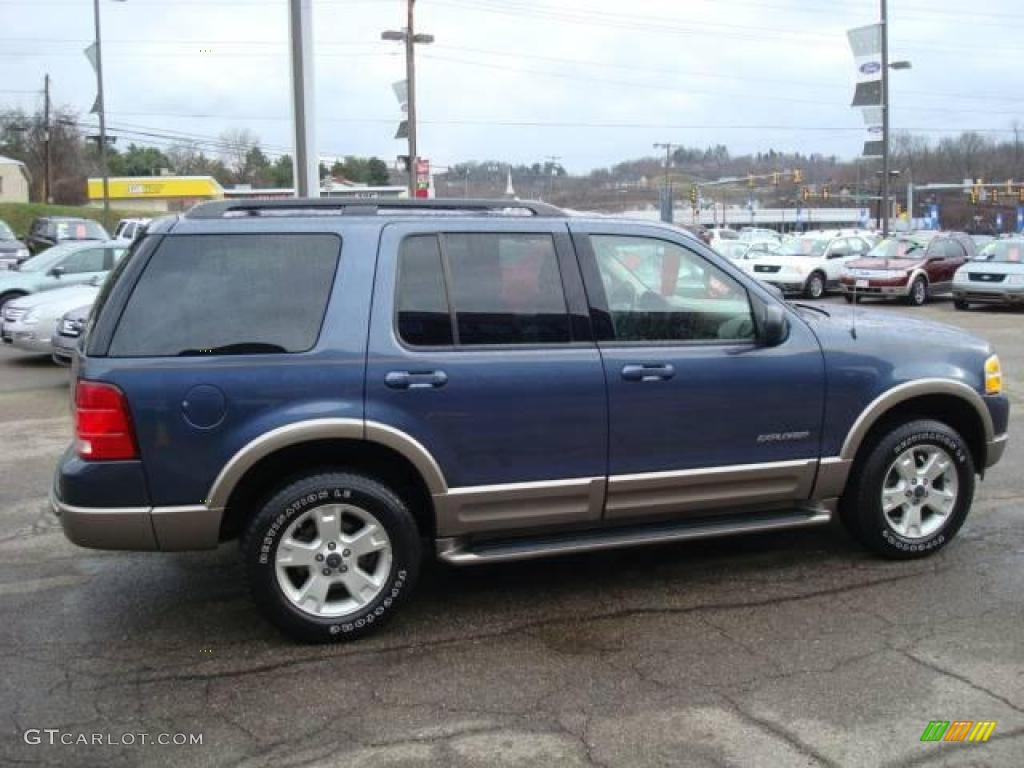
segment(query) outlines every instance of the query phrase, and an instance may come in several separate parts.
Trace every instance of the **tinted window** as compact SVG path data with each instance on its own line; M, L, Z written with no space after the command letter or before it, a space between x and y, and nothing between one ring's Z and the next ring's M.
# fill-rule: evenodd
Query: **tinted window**
M713 265L688 250L670 242L640 237L592 236L591 240L607 298L615 339L619 341L750 341L756 337L747 293L740 284Z
M340 249L339 237L327 234L182 236L165 238L147 265L126 306L110 346L110 356L155 356L297 352L310 349L316 342L332 288Z
M80 250L68 256L61 261L58 266L62 268L66 274L77 274L104 271L107 258L107 251L100 248L91 248Z
M449 294L456 313L457 341L460 345L527 344L565 343L570 341L570 327L553 238L547 234L489 233L485 234L448 234L443 236L450 281Z
M399 257L398 296L397 305L399 336L408 344L420 346L448 346L453 343L452 320L445 285L439 244L436 235L409 237L402 242Z

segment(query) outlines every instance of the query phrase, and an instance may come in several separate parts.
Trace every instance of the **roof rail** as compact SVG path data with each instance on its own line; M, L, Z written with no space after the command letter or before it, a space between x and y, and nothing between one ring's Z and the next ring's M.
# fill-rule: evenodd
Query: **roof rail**
M290 211L299 216L304 212L315 212L315 214L376 215L382 212L415 210L450 212L476 212L512 215L511 211L520 211L532 216L565 218L567 214L561 209L545 203L519 200L463 199L355 198L329 198L300 198L253 200L227 200L202 203L191 208L184 216L191 219L213 219L268 215L288 215Z

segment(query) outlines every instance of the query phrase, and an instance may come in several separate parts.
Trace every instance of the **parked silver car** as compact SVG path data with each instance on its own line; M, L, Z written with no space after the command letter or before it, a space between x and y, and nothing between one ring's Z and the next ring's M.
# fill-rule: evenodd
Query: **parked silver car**
M51 342L53 361L61 365L70 365L72 361L92 308L92 302L65 313L57 323Z
M953 295L955 307L961 310L969 309L971 303L996 304L1024 304L1024 238L1019 237L1015 239L999 240L991 242L983 248L977 257L969 261L957 270L953 282Z

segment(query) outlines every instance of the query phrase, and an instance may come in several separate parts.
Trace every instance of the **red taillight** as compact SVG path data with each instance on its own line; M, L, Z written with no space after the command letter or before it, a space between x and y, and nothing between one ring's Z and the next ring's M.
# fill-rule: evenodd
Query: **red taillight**
M76 450L79 456L86 460L120 460L135 459L138 455L127 401L122 391L113 385L78 379L75 395Z

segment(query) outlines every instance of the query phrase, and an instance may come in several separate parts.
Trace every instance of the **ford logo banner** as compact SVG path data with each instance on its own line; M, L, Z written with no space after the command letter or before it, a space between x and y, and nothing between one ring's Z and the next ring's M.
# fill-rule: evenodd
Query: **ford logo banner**
M865 75L870 75L877 74L881 69L881 64L877 62L867 62L860 67L860 72Z

